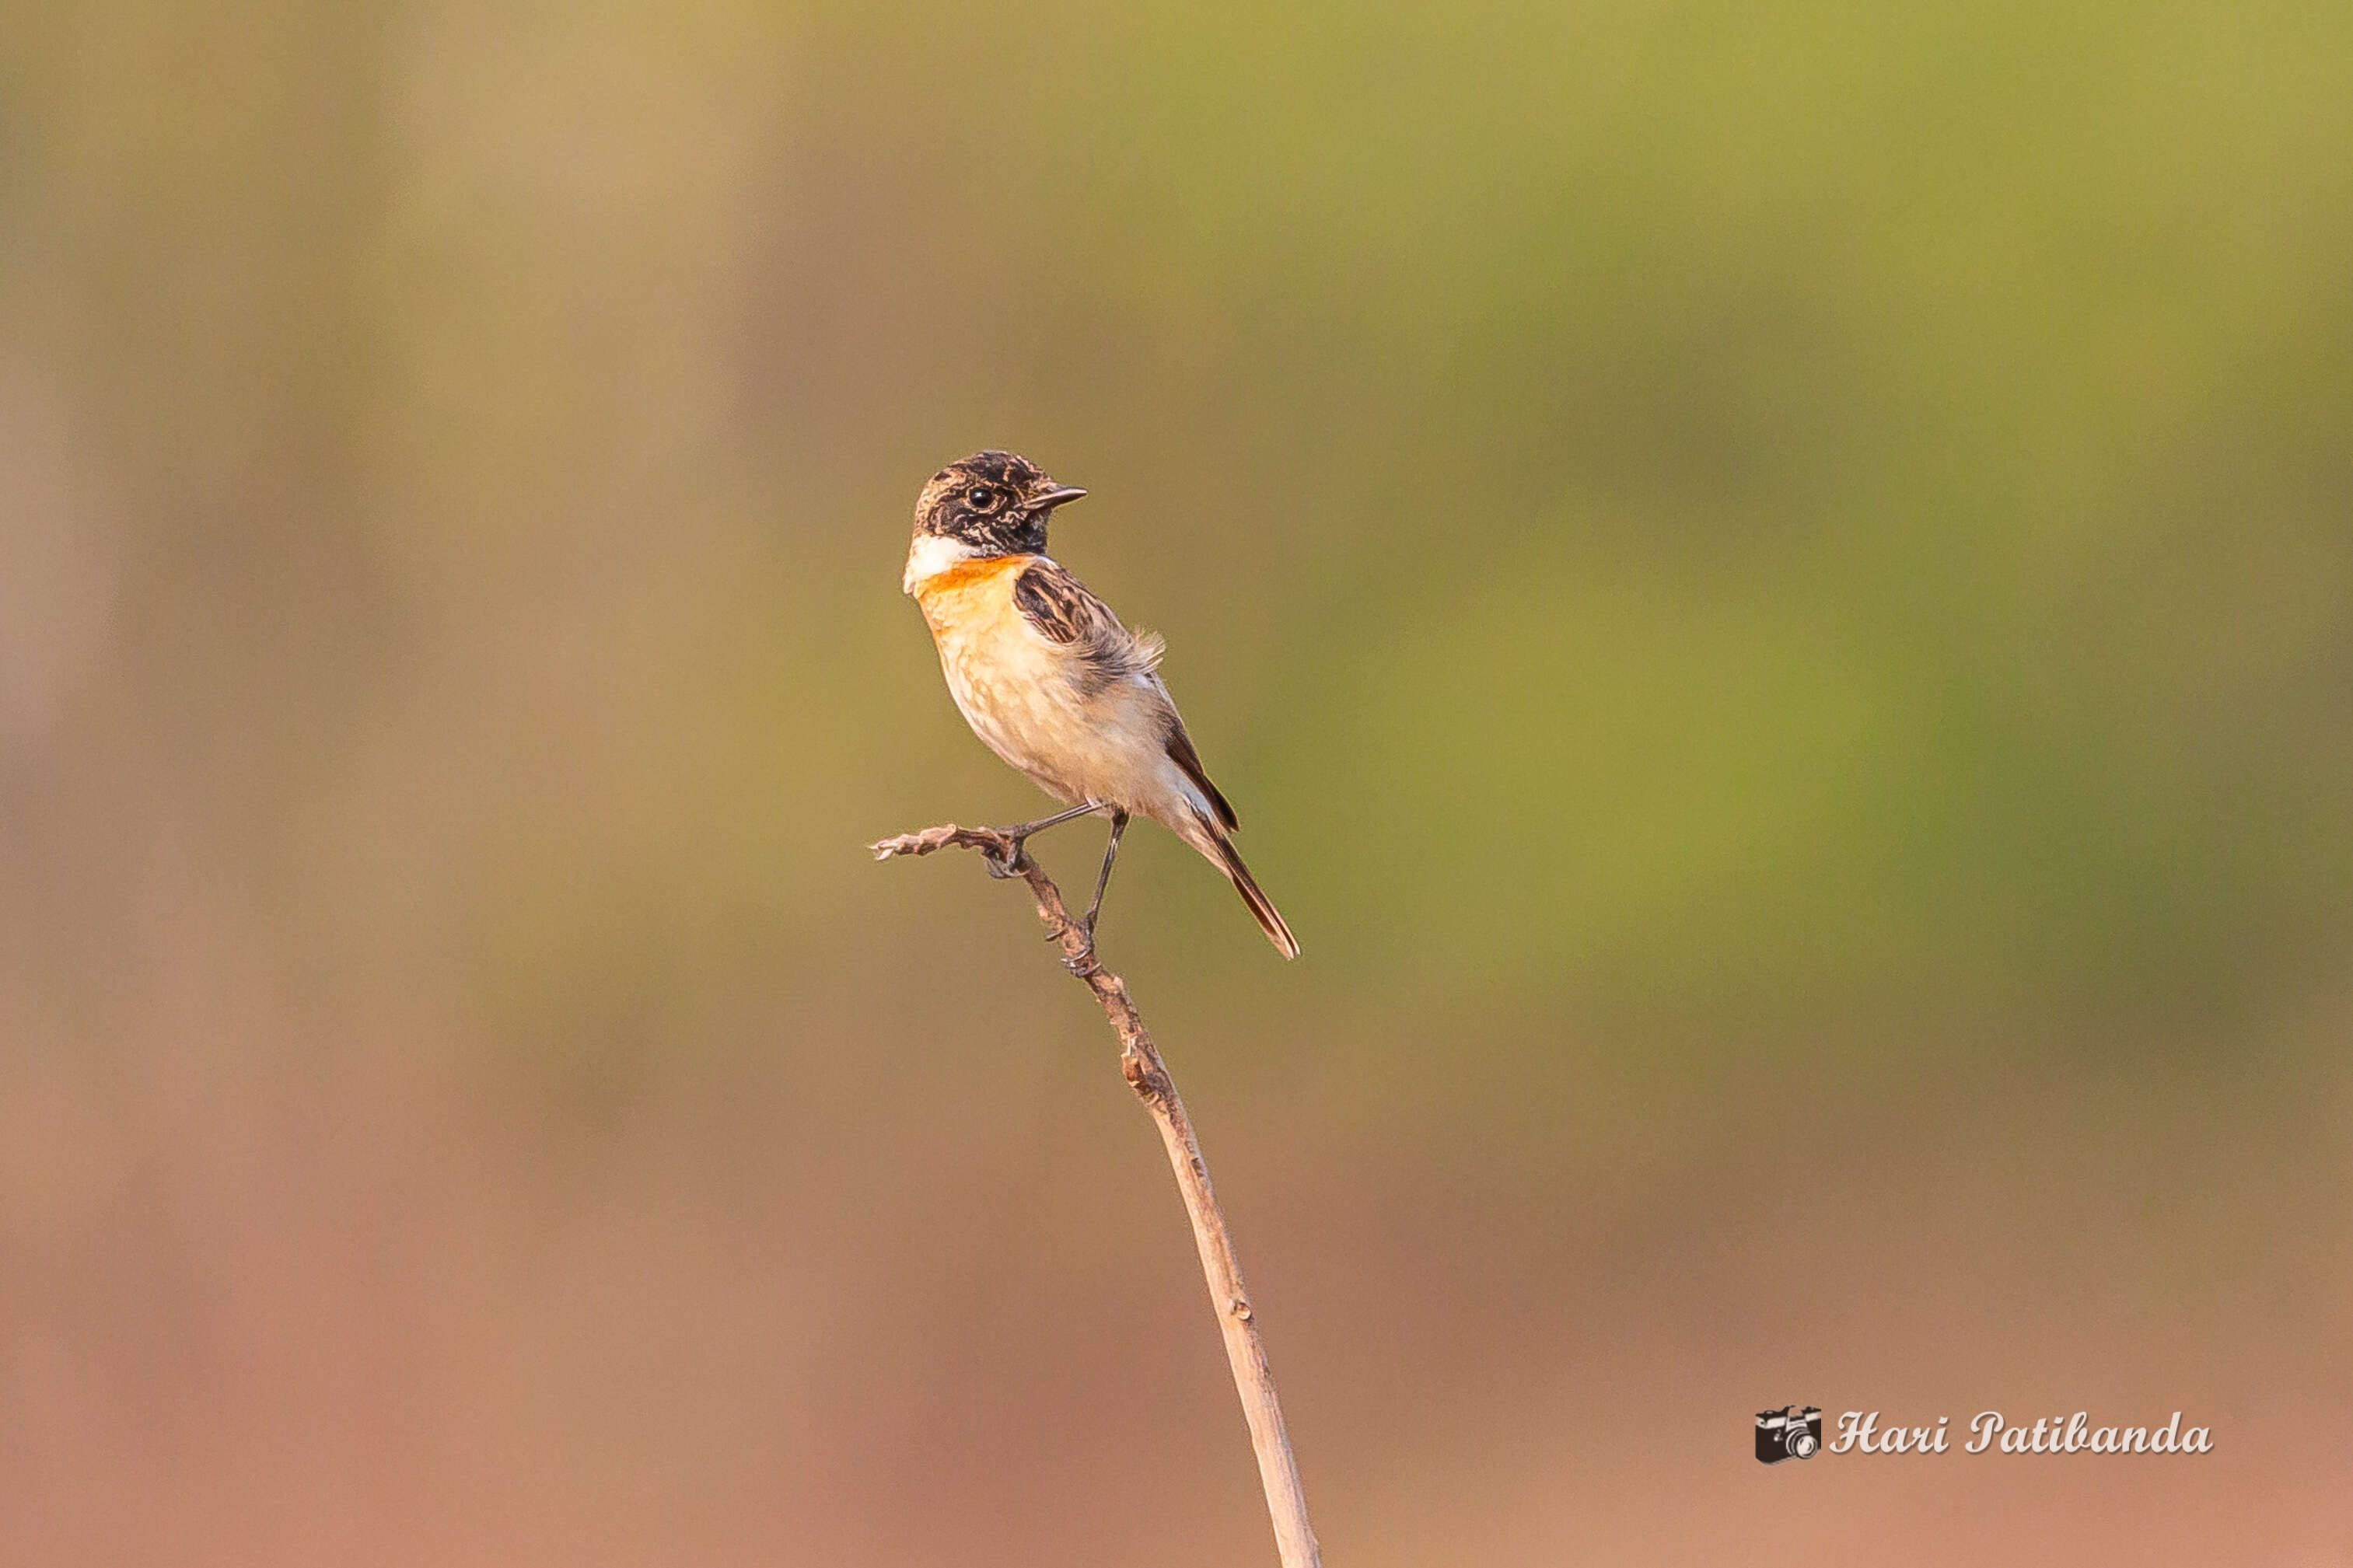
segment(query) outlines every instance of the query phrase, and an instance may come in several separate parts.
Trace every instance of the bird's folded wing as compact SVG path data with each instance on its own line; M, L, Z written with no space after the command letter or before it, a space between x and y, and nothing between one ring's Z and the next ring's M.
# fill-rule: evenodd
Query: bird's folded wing
M1207 774L1204 765L1172 703L1168 710L1168 734L1166 745L1167 754L1176 766L1205 795L1225 828L1233 830L1239 826L1238 817L1232 806Z
M1165 750L1173 763L1201 793L1225 829L1239 826L1234 809L1209 778L1166 690L1155 673L1164 650L1157 637L1129 632L1107 605L1059 564L1043 558L1025 569L1014 586L1014 603L1029 624L1050 641L1071 647L1083 664L1085 684L1097 692L1122 679L1141 680L1155 694L1165 719Z
M1083 664L1088 685L1099 690L1117 680L1149 677L1159 662L1164 648L1158 637L1129 632L1107 605L1058 563L1040 558L1024 570L1013 587L1013 603L1031 626L1050 641L1071 647Z

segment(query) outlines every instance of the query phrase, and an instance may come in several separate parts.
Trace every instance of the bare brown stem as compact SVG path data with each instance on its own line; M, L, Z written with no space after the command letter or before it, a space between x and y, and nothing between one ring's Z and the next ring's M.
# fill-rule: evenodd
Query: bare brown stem
M1024 879L1036 902L1038 914L1061 949L1063 964L1092 992L1122 1043L1122 1073L1155 1121L1190 1218L1201 1265L1248 1423L1283 1568L1320 1568L1320 1557L1267 1358L1227 1228L1194 1130L1173 1081L1121 977L1102 968L1086 929L1068 913L1058 888L1017 840L997 830L944 825L879 841L871 847L877 859L929 854L948 847L979 849L996 876Z

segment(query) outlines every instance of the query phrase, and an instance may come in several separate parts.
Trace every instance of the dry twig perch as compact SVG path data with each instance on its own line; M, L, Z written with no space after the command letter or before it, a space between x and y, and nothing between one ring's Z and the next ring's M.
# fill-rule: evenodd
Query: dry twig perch
M1283 1568L1320 1568L1320 1552L1308 1521L1303 1495L1267 1359L1223 1216L1215 1197L1203 1155L1180 1097L1122 980L1100 966L1090 934L1067 910L1058 888L1016 838L997 830L944 825L878 841L871 847L878 860L902 855L923 856L950 847L980 849L993 877L1024 879L1035 900L1039 915L1061 950L1063 965L1092 990L1122 1043L1121 1065L1124 1078L1155 1120L1188 1213L1201 1264L1249 1426Z

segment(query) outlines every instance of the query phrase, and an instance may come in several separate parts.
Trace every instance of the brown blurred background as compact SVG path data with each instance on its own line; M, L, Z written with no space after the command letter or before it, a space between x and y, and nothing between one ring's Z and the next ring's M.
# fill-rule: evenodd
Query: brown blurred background
M1272 1561L1246 1441L1166 1168L1084 994L1058 972L1022 900L965 860L868 865L862 842L937 820L1011 821L1044 803L965 731L898 578L913 491L948 458L1010 445L1095 493L1057 523L1057 555L1173 647L1166 672L1307 956L1282 965L1217 878L1154 828L1133 837L1103 929L1198 1116L1270 1338L1318 1526L1333 1563L2353 1561L2353 12L2339 5L1707 4L1373 7L141 3L35 4L0 26L0 1560L22 1564L1243 1563ZM2211 1425L2204 1458L1750 1458L1754 1412L1794 1400L1920 1424L1980 1411ZM1043 842L1050 866L1082 879L1101 841L1090 826Z

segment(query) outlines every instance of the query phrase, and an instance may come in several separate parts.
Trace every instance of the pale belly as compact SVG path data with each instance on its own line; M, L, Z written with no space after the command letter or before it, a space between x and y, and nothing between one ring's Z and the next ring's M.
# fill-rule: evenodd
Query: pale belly
M992 750L1058 798L1072 805L1093 801L1147 810L1167 788L1159 774L1169 768L1154 692L1139 684L1124 682L1094 694L1084 694L1055 647L1020 628L971 636L944 631L936 637L951 696L975 732Z
M1089 694L1076 679L1073 653L1037 633L1011 605L1009 574L969 575L949 591L919 593L952 697L975 733L997 754L1056 797L1071 805L1097 801L1165 818L1184 793L1183 781L1166 753L1166 698L1155 683L1128 679Z

